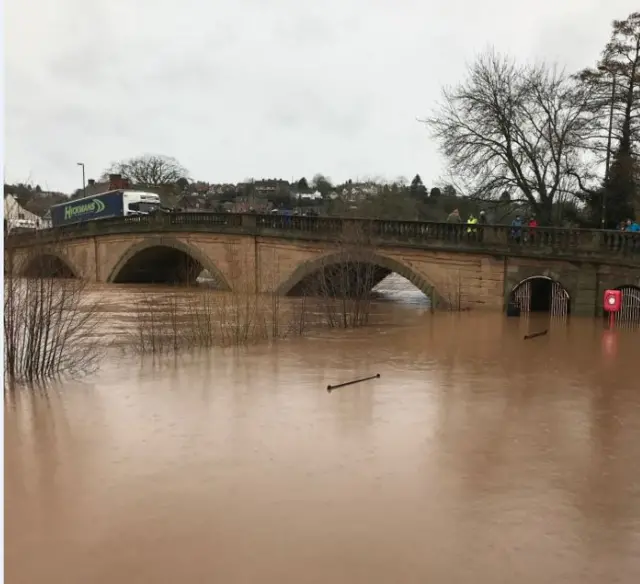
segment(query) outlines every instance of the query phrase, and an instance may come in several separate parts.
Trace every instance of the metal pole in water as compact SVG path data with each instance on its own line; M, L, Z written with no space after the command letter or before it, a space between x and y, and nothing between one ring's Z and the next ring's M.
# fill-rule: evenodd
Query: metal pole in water
M327 385L327 391L330 392L335 389L361 382L378 378L380 378L379 372L378 374L364 378L338 384L334 385Z
M548 329L543 331L534 333L527 335L524 336L524 340L527 340L535 338L541 336L545 335L548 333Z

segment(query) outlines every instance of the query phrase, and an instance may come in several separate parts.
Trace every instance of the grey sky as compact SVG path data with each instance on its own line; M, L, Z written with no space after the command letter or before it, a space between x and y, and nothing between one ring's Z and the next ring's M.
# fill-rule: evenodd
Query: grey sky
M216 182L236 182L248 177L299 178L321 172L335 179L421 175L428 187L444 173L444 165L424 128L414 118L427 114L439 97L441 86L462 80L467 62L490 45L525 59L548 59L576 69L593 64L609 35L611 19L624 18L637 7L637 0L541 0L525 5L511 0L327 0L315 3L296 0L11 0L5 4L6 58L5 179L10 182L31 181L49 189L69 191L81 185L81 173L75 162L85 162L88 177L96 177L112 161L148 152L176 156L195 178Z

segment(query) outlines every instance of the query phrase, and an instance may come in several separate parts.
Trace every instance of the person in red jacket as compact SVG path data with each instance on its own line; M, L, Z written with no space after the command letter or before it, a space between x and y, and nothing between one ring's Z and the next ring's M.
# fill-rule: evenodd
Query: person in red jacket
M536 216L531 216L527 224L527 225L529 229L529 239L532 243L534 241L535 229L536 228L538 227L538 223L535 217Z

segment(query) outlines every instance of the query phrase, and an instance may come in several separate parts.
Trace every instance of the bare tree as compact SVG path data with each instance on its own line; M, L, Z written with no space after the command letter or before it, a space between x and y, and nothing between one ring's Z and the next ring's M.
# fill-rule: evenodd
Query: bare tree
M152 186L157 187L176 184L181 179L188 178L188 172L175 158L158 155L143 155L114 163L103 173L103 177L114 173L120 174L134 184L144 186Z
M576 168L580 147L589 125L583 114L588 103L587 88L577 87L573 80L555 68L544 65L517 65L512 59L491 51L479 58L470 68L468 79L457 87L443 90L443 101L435 113L424 121L440 144L452 171L466 187L466 191L481 199L494 199L506 191L513 193L512 201L526 202L544 223L551 223L553 202L562 193L575 192L574 177L569 171Z
M73 375L89 373L97 368L101 353L99 344L101 337L97 330L100 320L98 301L92 300L84 281L66 277L60 278L52 268L50 258L43 253L36 254L30 263L30 277L18 277L14 249L5 247L4 310L4 338L5 380L11 385L16 382L27 383L41 382L61 374Z
M368 324L373 301L372 290L390 271L376 264L375 248L367 228L362 228L359 222L353 222L338 240L335 252L328 260L322 262L319 270L299 283L297 292L312 299L317 299L322 323L329 328L355 328Z
M278 272L262 274L266 281L271 283L272 293L260 294L245 276L250 266L250 257L236 245L229 244L224 247L230 267L228 278L232 291L223 292L207 287L194 287L169 295L151 291L142 295L134 302L135 312L134 322L128 337L128 345L141 354L178 353L182 351L219 346L243 346L264 341L274 341L293 335L303 335L308 328L307 309L304 298L298 302L290 301L283 307L275 287Z

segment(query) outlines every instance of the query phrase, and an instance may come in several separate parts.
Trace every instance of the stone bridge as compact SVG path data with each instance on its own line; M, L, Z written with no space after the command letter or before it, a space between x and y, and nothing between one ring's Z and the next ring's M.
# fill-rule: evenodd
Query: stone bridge
M610 288L640 289L640 235L596 230L537 228L513 233L509 226L478 226L475 230L463 225L424 222L257 215L247 214L185 213L144 217L130 217L90 222L53 230L12 235L5 239L5 269L21 275L69 276L104 283L186 283L206 269L222 290L237 289L295 295L311 282L339 266L355 280L371 287L393 271L405 277L438 304L458 309L481 308L503 309L510 299L523 297L524 286L535 296L531 283L546 285L535 290L559 290L567 302L564 310L590 316L600 312L604 290Z

